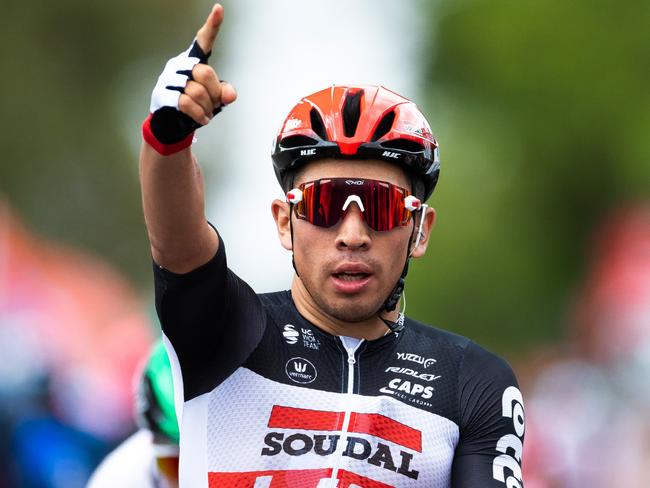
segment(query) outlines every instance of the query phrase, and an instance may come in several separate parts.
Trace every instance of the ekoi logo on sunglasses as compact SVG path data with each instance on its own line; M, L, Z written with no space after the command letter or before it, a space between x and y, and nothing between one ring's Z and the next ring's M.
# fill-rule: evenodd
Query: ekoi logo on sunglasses
M349 179L344 181L348 185L355 185L359 186L364 184L365 180L353 180Z

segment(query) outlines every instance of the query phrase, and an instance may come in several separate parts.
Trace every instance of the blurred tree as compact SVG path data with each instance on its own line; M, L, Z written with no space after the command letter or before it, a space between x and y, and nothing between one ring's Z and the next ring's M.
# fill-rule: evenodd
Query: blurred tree
M165 0L132 2L124 0L89 2L68 0L34 3L11 1L3 7L3 28L0 32L0 55L6 64L0 82L5 116L0 121L0 128L3 156L0 166L0 196L4 195L34 230L54 239L90 249L112 261L139 283L150 282L150 267L142 257L148 250L139 199L137 159L125 140L124 133L138 133L140 127L135 125L127 131L123 131L124 117L115 106L126 101L117 99L119 83L126 67L147 58L155 57L157 67L191 40L186 37L200 24L207 2L182 3ZM148 98L133 98L141 120L148 109ZM149 86L153 86L157 73L154 69L150 74Z
M432 54L425 83L429 97L425 108L441 141L442 171L440 185L431 202L440 212L428 259L412 270L410 312L445 327L454 328L504 353L558 336L569 298L584 263L589 232L606 210L621 201L650 197L650 55L650 3L643 1L582 0L573 2L554 0L518 2L511 0L453 1L427 3L434 26L430 31L429 47Z

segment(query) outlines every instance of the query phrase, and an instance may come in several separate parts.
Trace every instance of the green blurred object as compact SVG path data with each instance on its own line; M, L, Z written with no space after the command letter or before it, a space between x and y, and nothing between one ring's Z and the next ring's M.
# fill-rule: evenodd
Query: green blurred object
M179 441L179 429L174 404L174 395L172 374L170 362L162 340L159 340L152 349L143 374L137 399L137 416L140 427L146 428L155 434L163 436L177 445Z
M650 198L650 28L650 2L641 1L532 1L484 0L480 1L440 1L428 5L432 26L428 43L433 52L424 83L429 98L422 104L440 141L442 165L440 183L430 202L440 213L426 260L414 265L407 287L410 313L427 321L457 330L500 352L521 354L538 342L555 340L566 320L572 294L586 261L585 251L591 229L609 209L625 201Z

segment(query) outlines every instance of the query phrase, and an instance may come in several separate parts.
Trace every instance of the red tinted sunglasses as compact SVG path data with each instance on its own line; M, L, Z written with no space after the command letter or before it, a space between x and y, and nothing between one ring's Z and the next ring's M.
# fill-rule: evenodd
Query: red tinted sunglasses
M421 208L421 202L407 190L387 182L368 179L342 178L328 178L304 183L288 192L286 196L288 202L294 205L296 216L313 224L320 227L330 227L337 224L343 216L352 202L356 203L362 212L364 220L368 226L376 231L387 231L399 226L407 225L411 218L413 211Z

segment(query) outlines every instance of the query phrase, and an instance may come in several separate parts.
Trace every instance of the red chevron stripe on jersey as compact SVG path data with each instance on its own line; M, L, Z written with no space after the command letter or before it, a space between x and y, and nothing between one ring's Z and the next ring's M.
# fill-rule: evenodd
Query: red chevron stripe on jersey
M209 473L209 488L250 488L254 487L275 488L317 488L322 480L329 480L333 471L331 467L326 469L284 470L235 473ZM337 488L350 488L354 487L373 488L395 488L390 485L344 470L339 470Z
M371 414L352 412L348 432L371 435L400 445L418 452L422 452L422 435L420 431L380 414ZM339 431L343 429L344 412L321 411L274 405L267 427L274 428L331 431Z

